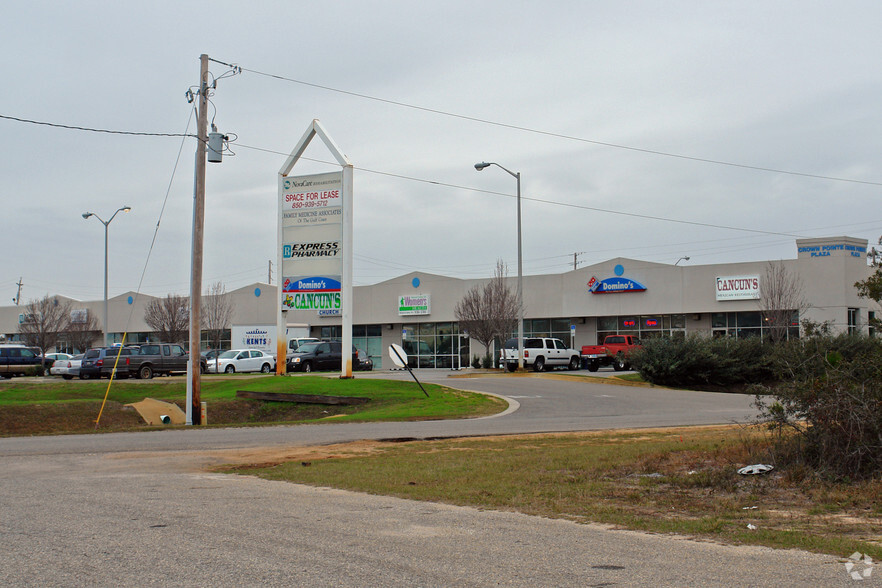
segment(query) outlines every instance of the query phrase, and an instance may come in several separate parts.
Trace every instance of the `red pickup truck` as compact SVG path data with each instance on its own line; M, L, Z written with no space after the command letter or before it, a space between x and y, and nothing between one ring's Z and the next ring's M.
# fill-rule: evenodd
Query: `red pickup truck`
M599 367L612 364L615 371L621 371L629 368L628 358L632 349L640 347L640 342L637 337L630 335L607 335L604 340L602 345L582 346L581 351L583 366L587 364L589 371L596 372Z

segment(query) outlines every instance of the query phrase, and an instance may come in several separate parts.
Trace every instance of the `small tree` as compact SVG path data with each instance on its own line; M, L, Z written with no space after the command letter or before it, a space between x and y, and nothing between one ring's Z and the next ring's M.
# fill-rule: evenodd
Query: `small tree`
M867 253L868 263L870 266L875 268L875 272L866 279L855 283L854 285L857 290L860 297L870 299L882 305L882 253L874 247ZM874 318L869 320L873 327L878 327L882 326L882 322L879 318ZM879 244L882 244L882 237L880 237Z
M761 285L759 304L772 341L777 342L787 339L788 330L792 325L795 311L801 316L809 306L804 295L804 285L800 277L787 269L782 263L769 262L766 268L764 279Z
M71 311L70 318L67 329L64 335L70 345L77 350L84 351L93 345L91 344L100 333L98 323L93 314L86 309Z
M220 349L225 331L232 320L233 312L232 302L222 282L219 281L210 285L202 302L202 320L204 328L208 332L210 344L213 349Z
M485 347L487 358L490 354L490 347L494 339L505 337L515 330L520 312L521 304L506 282L507 269L503 261L498 259L493 277L487 282L473 286L456 305L454 309L454 314L462 329Z
M174 294L170 294L165 298L152 299L147 305L144 318L145 322L162 342L177 343L185 343L189 327L189 298Z
M70 303L59 301L58 298L46 296L39 300L32 300L27 304L23 318L18 327L22 339L26 345L38 347L45 353L55 346L58 341L59 334L67 330L70 318Z

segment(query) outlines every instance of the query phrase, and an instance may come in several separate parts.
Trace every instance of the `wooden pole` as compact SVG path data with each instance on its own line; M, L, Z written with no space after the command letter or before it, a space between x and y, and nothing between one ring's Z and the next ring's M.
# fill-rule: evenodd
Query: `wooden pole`
M189 347L190 351L188 397L187 424L201 424L201 403L200 399L201 385L200 353L201 339L201 302L203 251L203 236L206 169L208 83L208 55L202 54L200 58L200 85L198 109L196 162L193 219L191 273Z

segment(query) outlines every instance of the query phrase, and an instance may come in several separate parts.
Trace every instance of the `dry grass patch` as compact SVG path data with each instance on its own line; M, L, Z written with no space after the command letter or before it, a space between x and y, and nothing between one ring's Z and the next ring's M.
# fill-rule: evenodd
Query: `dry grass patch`
M856 551L882 558L881 482L837 483L803 472L796 475L783 468L761 476L740 476L735 470L751 463L766 462L767 439L761 431L739 427L695 427L672 429L474 438L402 443L377 443L371 452L309 459L310 467L304 467L298 458L269 467L248 467L237 470L270 478L422 500L522 512L583 522L589 521L655 532L669 532L729 542L804 549L847 556Z

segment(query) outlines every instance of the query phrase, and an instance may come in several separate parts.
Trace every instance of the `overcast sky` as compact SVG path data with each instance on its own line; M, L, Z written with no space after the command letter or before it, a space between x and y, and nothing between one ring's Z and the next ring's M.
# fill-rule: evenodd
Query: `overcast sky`
M211 74L219 79L236 63L243 73L218 80L209 113L219 131L236 138L222 164L207 167L203 284L222 281L229 290L268 279L268 262L276 259L277 172L312 120L318 118L354 165L355 285L370 284L415 271L470 278L489 276L500 257L515 274L517 249L515 179L496 166L476 173L474 163L491 160L522 174L524 274L557 273L580 266L618 257L680 265L795 258L795 238L846 235L876 241L882 233L882 34L882 12L877 1L623 2L619 1L273 2L66 2L8 2L0 22L3 69L0 116L95 129L148 133L195 133L195 119L184 93L198 82L200 53L212 57ZM0 304L11 305L20 278L22 303L53 293L91 301L103 298L104 226L80 215L90 210L105 219L128 204L109 226L110 296L137 289L152 295L189 292L195 139L126 135L66 129L0 118L3 253ZM314 141L292 175L339 170L320 141Z

